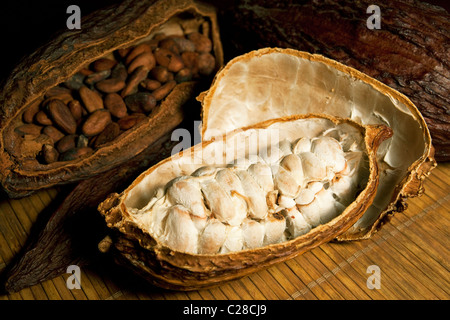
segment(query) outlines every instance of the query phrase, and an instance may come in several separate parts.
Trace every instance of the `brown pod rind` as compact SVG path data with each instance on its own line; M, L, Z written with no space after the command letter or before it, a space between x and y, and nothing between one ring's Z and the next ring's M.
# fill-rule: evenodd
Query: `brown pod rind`
M91 154L94 151L89 147L83 147L79 148L74 148L67 151L63 154L60 157L61 161L70 161L79 159L87 156Z
M121 3L93 13L83 18L83 36L67 31L59 34L45 46L23 61L11 72L11 76L5 82L0 94L0 182L10 197L22 197L36 190L60 184L72 183L111 169L132 158L149 145L177 126L183 119L182 105L194 96L197 89L197 82L191 81L178 84L161 104L157 105L152 111L150 116L144 118L144 123L92 153L83 157L83 161L61 162L45 164L32 160L23 161L30 143L14 132L15 128L23 124L24 112L32 102L46 99L45 94L52 88L59 85L70 87L74 96L63 91L58 98L65 104L77 98L91 112L102 108L100 99L90 97L87 81L93 80L94 71L88 69L90 64L103 58L111 59L111 52L119 49L136 46L147 41L151 51L150 42L155 33L175 30L185 30L185 33L200 30L203 22L209 23L216 61L216 70L223 64L223 54L220 40L215 8L209 5L198 3L192 0L147 0L143 1L127 0ZM113 67L111 62L111 68L96 73L108 72L112 74L125 76L119 64ZM121 50L124 56L128 56L133 50ZM47 105L59 95L48 98ZM96 66L97 71L107 66ZM76 79L72 78L77 73Z

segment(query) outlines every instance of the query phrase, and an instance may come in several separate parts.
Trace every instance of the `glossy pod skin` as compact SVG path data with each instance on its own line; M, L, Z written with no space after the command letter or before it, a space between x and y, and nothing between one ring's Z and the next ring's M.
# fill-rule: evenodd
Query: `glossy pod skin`
M152 39L158 33L186 30L187 33L205 30L208 34L212 44L211 54L215 57L215 70L219 69L223 63L222 47L220 42L215 9L208 5L200 4L192 0L178 1L137 1L129 0L110 8L98 11L86 17L83 23L83 34L63 33L26 59L16 67L2 89L0 96L1 109L0 114L0 182L9 196L15 198L27 195L37 190L57 185L75 182L108 170L130 159L165 134L178 126L183 119L183 105L197 94L199 81L209 81L207 76L202 80L198 78L183 82L177 82L170 92L160 93L160 100L147 117L111 143L99 146L91 153L86 153L81 158L45 163L39 155L43 148L44 125L48 120L40 114L39 121L43 122L41 129L41 137L19 132L15 129L22 126L23 121L34 121L36 105L43 102L47 103L55 97L67 105L75 118L77 134L81 134L82 124L80 118L86 119L85 113L108 107L91 93L97 90L104 96L124 90L119 71L114 74L116 80L107 80L105 76L115 68L109 58L113 52L135 46L142 42ZM75 98L63 90L53 90L69 80L71 85L76 87L80 85L76 76L87 65L95 61L92 68L96 78L86 72L84 84L87 88L77 97L83 108L69 101ZM67 111L60 108L53 113L57 126L50 128L45 127L45 132L52 132L54 138L60 135L55 129L65 134L72 134L74 129L73 120L59 117ZM131 61L128 67L133 74L140 67L151 67L153 63L146 54ZM96 124L93 131L91 124L87 134L96 134L108 123L106 115L103 122ZM113 109L113 120L124 115L124 111L111 102L109 107ZM44 144L52 144L46 140ZM32 111L23 113L28 109Z

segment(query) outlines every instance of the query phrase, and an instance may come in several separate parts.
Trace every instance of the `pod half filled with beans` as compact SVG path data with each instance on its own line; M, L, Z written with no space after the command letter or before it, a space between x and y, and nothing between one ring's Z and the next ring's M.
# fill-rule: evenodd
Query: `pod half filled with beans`
M212 42L208 36L208 29L205 27L197 32L192 32L182 35L172 35L164 33L157 33L150 39L129 47L116 50L82 67L71 78L47 91L42 99L36 101L25 109L22 115L23 123L14 129L23 139L35 141L40 148L33 153L41 164L79 159L92 153L103 145L114 140L124 132L132 128L148 117L154 108L163 101L178 83L195 80L211 76L216 67L216 61L212 51Z

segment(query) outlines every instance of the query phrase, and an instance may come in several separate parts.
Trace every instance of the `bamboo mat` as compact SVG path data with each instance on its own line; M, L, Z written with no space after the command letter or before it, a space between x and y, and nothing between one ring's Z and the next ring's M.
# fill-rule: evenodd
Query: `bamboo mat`
M87 266L81 268L81 289L67 289L66 281L71 274L66 274L11 294L0 295L0 300L63 300L180 299L204 300L219 299L237 299L241 300L262 299L365 299L450 299L450 239L449 235L450 217L450 162L439 165L425 181L425 195L408 201L408 209L402 213L397 213L389 224L385 226L369 240L347 243L331 243L325 244L301 256L238 280L223 285L217 288L190 292L179 292L162 290L146 284L126 271L115 266ZM24 244L33 223L39 214L58 194L57 189L49 189L20 200L0 200L0 273ZM379 286L374 287L373 276L370 265L379 267Z

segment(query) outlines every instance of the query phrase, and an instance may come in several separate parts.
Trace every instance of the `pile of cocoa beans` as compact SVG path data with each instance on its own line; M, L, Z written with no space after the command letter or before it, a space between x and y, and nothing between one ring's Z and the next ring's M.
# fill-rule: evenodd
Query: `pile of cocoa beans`
M22 116L23 123L14 129L23 139L32 139L43 145L36 158L41 164L48 164L58 161L71 161L88 155L105 144L110 142L148 117L152 111L172 90L178 83L194 80L211 75L215 68L215 59L212 53L212 42L205 34L195 32L182 36L157 34L152 39L128 48L120 49L83 67L68 80L48 90L42 99L34 102L25 109Z

